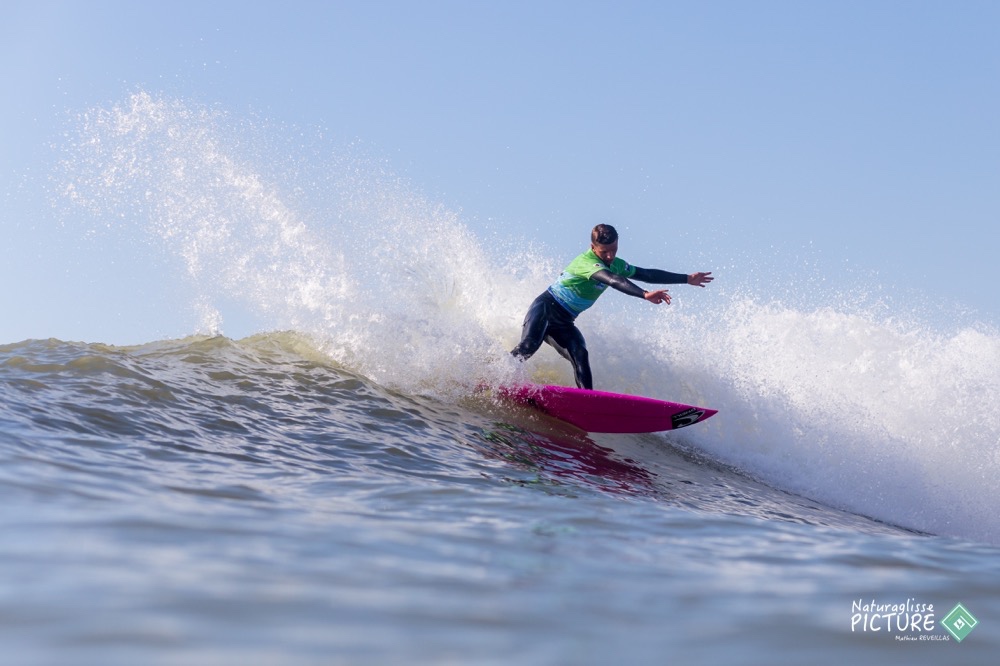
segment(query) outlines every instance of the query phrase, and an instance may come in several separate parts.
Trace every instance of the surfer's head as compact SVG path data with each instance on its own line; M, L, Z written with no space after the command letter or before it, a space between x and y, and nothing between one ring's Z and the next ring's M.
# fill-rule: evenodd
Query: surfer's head
M614 259L617 253L618 247L618 234L616 230L613 226L605 224L599 224L593 228L591 238L592 239L591 248L600 260L609 265Z
M591 238L593 244L597 244L608 245L617 242L618 238L618 233L613 226L606 224L599 224L593 228Z

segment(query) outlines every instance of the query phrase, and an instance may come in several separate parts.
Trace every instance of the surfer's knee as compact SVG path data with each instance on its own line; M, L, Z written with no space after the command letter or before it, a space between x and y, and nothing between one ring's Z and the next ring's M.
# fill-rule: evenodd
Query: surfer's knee
M574 363L581 366L589 366L589 353L584 342L582 341L571 343L567 348L569 356Z
M523 361L528 359L536 353L543 342L543 338L538 336L534 331L526 330L520 342L509 352L516 358Z
M510 354L516 359L521 362L528 360L533 354L533 352L527 351L522 349L522 345L518 345L518 346L511 350Z

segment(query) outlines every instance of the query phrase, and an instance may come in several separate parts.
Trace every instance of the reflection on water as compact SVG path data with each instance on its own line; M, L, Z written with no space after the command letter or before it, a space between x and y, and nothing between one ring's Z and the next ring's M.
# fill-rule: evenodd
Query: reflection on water
M632 461L613 458L613 451L600 446L584 433L567 429L563 432L549 430L544 435L527 431L520 427L495 421L478 434L482 444L480 448L485 455L502 459L524 470L537 472L538 477L535 482L541 485L558 486L552 491L572 493L572 488L587 487L625 494L654 494L657 490L652 475ZM520 479L518 483L528 483Z

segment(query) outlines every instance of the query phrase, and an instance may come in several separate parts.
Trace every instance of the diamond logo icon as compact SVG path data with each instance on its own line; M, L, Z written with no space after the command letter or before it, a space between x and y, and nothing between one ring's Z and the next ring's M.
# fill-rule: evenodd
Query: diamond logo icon
M941 622L950 634L960 643L978 625L978 621L960 602Z

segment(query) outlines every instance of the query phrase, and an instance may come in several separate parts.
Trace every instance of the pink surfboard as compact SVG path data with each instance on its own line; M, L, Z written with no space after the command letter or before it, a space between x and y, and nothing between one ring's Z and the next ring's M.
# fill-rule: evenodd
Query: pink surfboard
M569 423L587 432L604 433L646 433L678 429L700 422L716 414L717 410L637 396L559 386L528 385L501 387L499 395L516 403L536 408L551 416Z

